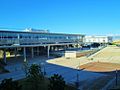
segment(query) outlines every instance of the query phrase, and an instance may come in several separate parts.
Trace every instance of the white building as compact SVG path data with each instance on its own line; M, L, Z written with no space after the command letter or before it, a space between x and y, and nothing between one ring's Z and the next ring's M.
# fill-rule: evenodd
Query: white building
M84 38L84 42L87 43L108 43L112 42L112 37L110 36L85 36Z

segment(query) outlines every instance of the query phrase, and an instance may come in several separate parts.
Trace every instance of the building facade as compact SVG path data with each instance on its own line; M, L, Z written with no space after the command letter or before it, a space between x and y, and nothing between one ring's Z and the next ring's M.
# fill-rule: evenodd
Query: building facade
M36 29L38 30L33 29L35 30L29 29L31 30L26 29L28 30L18 31L1 30L0 31L0 50L4 51L3 52L3 60L6 64L7 61L6 56L6 51L11 51L15 50L14 51L15 58L20 52L20 55L24 57L24 62L28 61L27 60L27 56L30 52L31 59L32 58L36 55L40 55L41 53L42 51L42 53L47 52L44 54L46 54L49 59L50 54L51 49L52 50L54 51L56 47L58 51L60 47L61 48L64 50L66 50L67 47L68 49L70 45L74 46L75 44L79 45L83 44L83 41L84 35L80 34L71 34L55 33L50 33L49 31L45 30L40 30ZM21 53L22 51L22 55ZM21 50L18 50L19 49Z
M108 43L112 42L112 37L110 36L85 36L84 38L84 42L87 43Z
M39 31L41 32L37 31L6 31L0 30L0 46L5 45L30 45L34 44L32 45L37 44L52 44L67 43L82 43L83 41L84 35L78 34L67 34L55 33L45 32L41 31L43 32Z

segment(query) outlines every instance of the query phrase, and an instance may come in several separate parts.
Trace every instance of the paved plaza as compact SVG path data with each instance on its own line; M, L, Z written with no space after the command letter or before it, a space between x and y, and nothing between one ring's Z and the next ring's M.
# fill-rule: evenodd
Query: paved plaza
M45 70L46 74L47 78L48 77L54 74L58 74L62 75L67 83L75 83L77 79L77 73L79 76L79 81L90 80L95 79L102 76L106 76L103 74L93 73L88 71L84 71L76 69L76 65L77 67L78 65L79 64L77 58L75 61L71 60L70 61L71 62L67 65L69 66L62 66L60 65L49 63L49 61L56 60L56 59L52 57L49 59L48 59L45 57L35 57L37 58L29 59L28 58L28 63L30 64L34 63L38 64L42 64L42 70ZM23 67L23 63L22 60L20 61L16 61L16 63L10 62L9 60L8 64L9 63L5 68L9 70L10 72L11 73L1 74L0 75L0 81L6 78L13 78L15 80L21 79L25 77L25 74L22 67ZM65 58L56 58L59 60L63 59ZM81 60L85 58L85 57L81 59ZM68 65L70 65L72 66L70 66ZM67 61L68 62L69 62L69 61ZM73 63L71 64L70 63Z
M88 58L93 58L93 61L97 61L98 63L98 61L101 62L115 63L120 64L120 47L114 46L109 46L105 48L93 55Z
M34 63L41 65L42 69L42 70L46 72L46 77L49 77L53 75L54 74L58 74L62 75L67 83L71 83L74 84L79 78L79 82L84 82L84 80L87 84L89 81L93 81L93 82L97 79L108 76L108 74L100 73L93 71L89 70L92 68L83 69L79 66L82 66L87 67L84 65L92 65L90 63L94 63L92 64L93 67L93 64L97 62L101 62L95 65L99 66L97 65L102 66L104 64L109 63L111 63L106 65L108 66L106 67L111 66L112 63L116 64L116 63L120 64L120 60L117 58L120 58L120 47L114 46L109 46L105 48L92 55L88 57L84 56L85 57L75 58L68 58L62 57L58 58L50 57L49 59L45 56L41 56L33 58L27 58L29 65ZM0 81L1 81L6 78L13 78L14 80L18 80L24 78L25 78L25 73L23 69L23 57L20 57L16 58L12 58L12 60L8 60L8 65L4 67L10 71L10 73L0 74ZM118 66L119 65L114 65L114 67ZM79 75L78 79L77 76L77 75ZM98 69L102 70L99 68L98 68ZM109 69L108 67L107 69ZM91 59L92 58L94 59Z

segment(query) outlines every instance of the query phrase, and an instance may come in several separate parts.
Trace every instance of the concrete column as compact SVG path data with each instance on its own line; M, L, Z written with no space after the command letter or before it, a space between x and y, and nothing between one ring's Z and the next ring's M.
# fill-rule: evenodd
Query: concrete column
M49 47L51 48L51 51L54 51L54 46Z
M39 56L40 54L42 49L41 48L40 46L39 48Z
M53 51L55 51L55 46L53 46Z
M49 55L50 45L48 45L47 51L47 55L49 59Z
M61 44L61 48L63 51L63 46Z
M57 51L59 51L59 46L57 46Z
M5 64L6 62L6 50L4 49L3 56L3 60Z
M35 48L31 47L31 55L33 59L34 57L34 49Z
M15 47L14 52L16 58L17 55L17 49Z
M58 46L55 46L55 51L58 51Z
M69 45L67 45L68 50L69 49Z
M51 51L53 51L52 45L50 48Z
M37 47L37 54L39 57L39 47Z
M67 48L65 44L64 49L65 51Z
M24 62L26 62L26 48L24 46Z

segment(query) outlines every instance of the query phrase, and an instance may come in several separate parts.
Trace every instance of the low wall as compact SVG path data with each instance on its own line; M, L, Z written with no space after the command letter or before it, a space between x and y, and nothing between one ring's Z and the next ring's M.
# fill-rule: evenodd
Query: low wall
M97 51L98 50L86 50L84 51L66 51L65 53L65 57L68 58L78 58L83 56L87 56L91 55Z
M65 57L68 58L76 58L76 51L65 51Z

